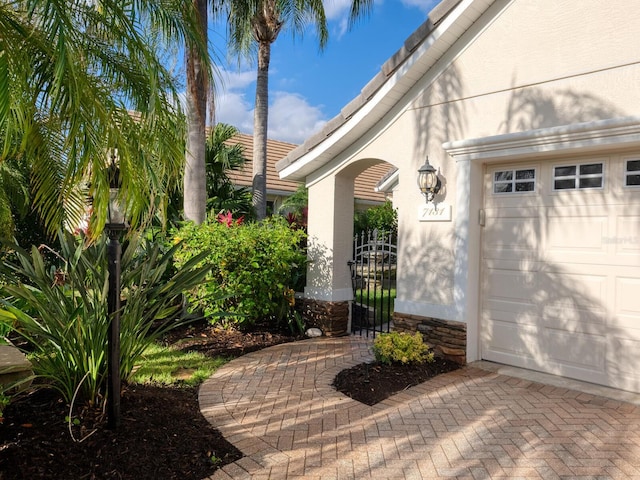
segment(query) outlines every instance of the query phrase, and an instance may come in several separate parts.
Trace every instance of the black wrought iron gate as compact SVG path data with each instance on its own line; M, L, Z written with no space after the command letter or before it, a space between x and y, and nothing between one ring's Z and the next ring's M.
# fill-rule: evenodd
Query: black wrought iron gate
M393 313L393 302L395 298L397 249L395 236L391 234L385 234L375 230L371 232L362 232L354 237L353 258L349 263L351 274L354 297L352 304L352 315L351 330L353 334L370 335L375 337L376 333L389 332Z

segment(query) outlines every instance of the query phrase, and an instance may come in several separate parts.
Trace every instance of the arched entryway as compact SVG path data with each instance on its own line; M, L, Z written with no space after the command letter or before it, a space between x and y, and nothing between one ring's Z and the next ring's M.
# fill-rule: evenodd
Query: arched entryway
M385 164L392 170L394 165L381 159L368 158L356 160L341 168L321 173L306 181L309 189L308 246L308 255L307 284L305 288L305 317L322 329L325 334L334 335L348 333L350 312L349 304L353 299L353 290L349 263L353 256L354 182L357 177L374 165Z

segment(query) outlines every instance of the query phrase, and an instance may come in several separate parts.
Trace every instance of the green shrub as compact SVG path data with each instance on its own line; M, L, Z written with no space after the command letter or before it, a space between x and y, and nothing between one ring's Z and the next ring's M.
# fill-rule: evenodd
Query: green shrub
M384 204L361 211L354 212L354 233L358 234L364 231L367 232L377 229L379 233L385 235L389 234L396 235L397 231L398 218L397 209L394 209L391 201L387 200Z
M289 228L284 219L275 217L260 223L235 224L209 223L200 225L188 224L175 232L176 242L181 242L182 246L176 256L176 267L180 266L202 252L209 252L206 261L211 268L207 281L190 291L187 297L193 307L200 310L208 317L225 312L235 314L230 320L242 325L249 325L261 320L289 323L291 311L294 301L294 289L295 274L306 262L306 256L300 247L305 236L304 232Z
M106 351L109 322L107 311L108 277L106 240L87 246L82 240L61 232L59 238L61 249L57 254L59 265L47 265L42 254L35 246L29 252L14 246L17 261L4 263L2 267L7 284L0 287L4 299L0 300L0 319L15 326L16 332L28 340L34 353L32 361L36 375L47 379L69 402L73 397L75 389L79 386L80 399L96 404L106 396ZM135 364L148 345L168 330L180 324L176 317L181 311L182 292L203 281L207 272L206 268L197 266L204 256L197 256L168 278L164 274L170 266L177 245L164 254L159 245L147 243L138 236L133 234L122 257L122 296L120 348L120 373L123 381L127 381Z
M383 333L377 336L374 341L373 349L376 360L385 364L400 363L404 364L430 362L434 360L433 352L429 352L429 347L423 343L422 335L418 332L412 335L407 333L391 332L393 333Z

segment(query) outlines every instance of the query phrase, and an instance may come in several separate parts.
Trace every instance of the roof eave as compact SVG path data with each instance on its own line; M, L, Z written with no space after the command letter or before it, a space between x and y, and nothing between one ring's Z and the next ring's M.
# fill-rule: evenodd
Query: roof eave
M399 183L399 170L395 169L397 170L392 171L389 175L384 178L375 186L374 191L379 192L388 193L395 189Z
M276 164L276 169L282 179L304 181L307 176L329 162L387 114L396 102L405 95L416 82L402 81L407 78L419 78L428 72L443 53L452 44L482 15L491 2L486 0L445 0L433 9L426 22L417 29L405 42L402 48L385 63L379 73L362 89L361 93L342 109L341 113L328 122L322 130L308 139ZM483 3L484 8L479 8L474 4Z

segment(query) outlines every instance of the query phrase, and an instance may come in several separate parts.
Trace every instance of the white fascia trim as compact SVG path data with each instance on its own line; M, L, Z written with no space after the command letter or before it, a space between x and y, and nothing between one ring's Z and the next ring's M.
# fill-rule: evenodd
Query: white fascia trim
M640 146L640 116L624 117L513 133L479 138L448 142L443 144L444 150L458 161L470 160L475 161L485 161L493 159L525 157L549 152L591 150L609 148L613 146Z
M380 105L385 108L385 99L394 89L404 76L433 45L459 20L468 20L471 15L479 18L484 11L480 12L472 7L477 0L464 0L431 32L425 40L394 72L373 96L342 125L308 152L279 172L280 179L287 179L302 170L307 170L312 163L320 163L311 169L314 171L321 167L324 163L321 157L330 149L344 140L355 127L369 116ZM436 62L441 56L434 56L432 63ZM387 111L392 107L386 106Z
M399 170L397 170L381 183L373 189L377 192L384 192L386 193L396 188L399 182Z
M275 190L267 189L267 195L270 195L282 197L287 197L292 195L296 191L284 190Z
M354 197L354 202L356 205L367 206L378 206L384 204L384 201L370 200L355 198Z

